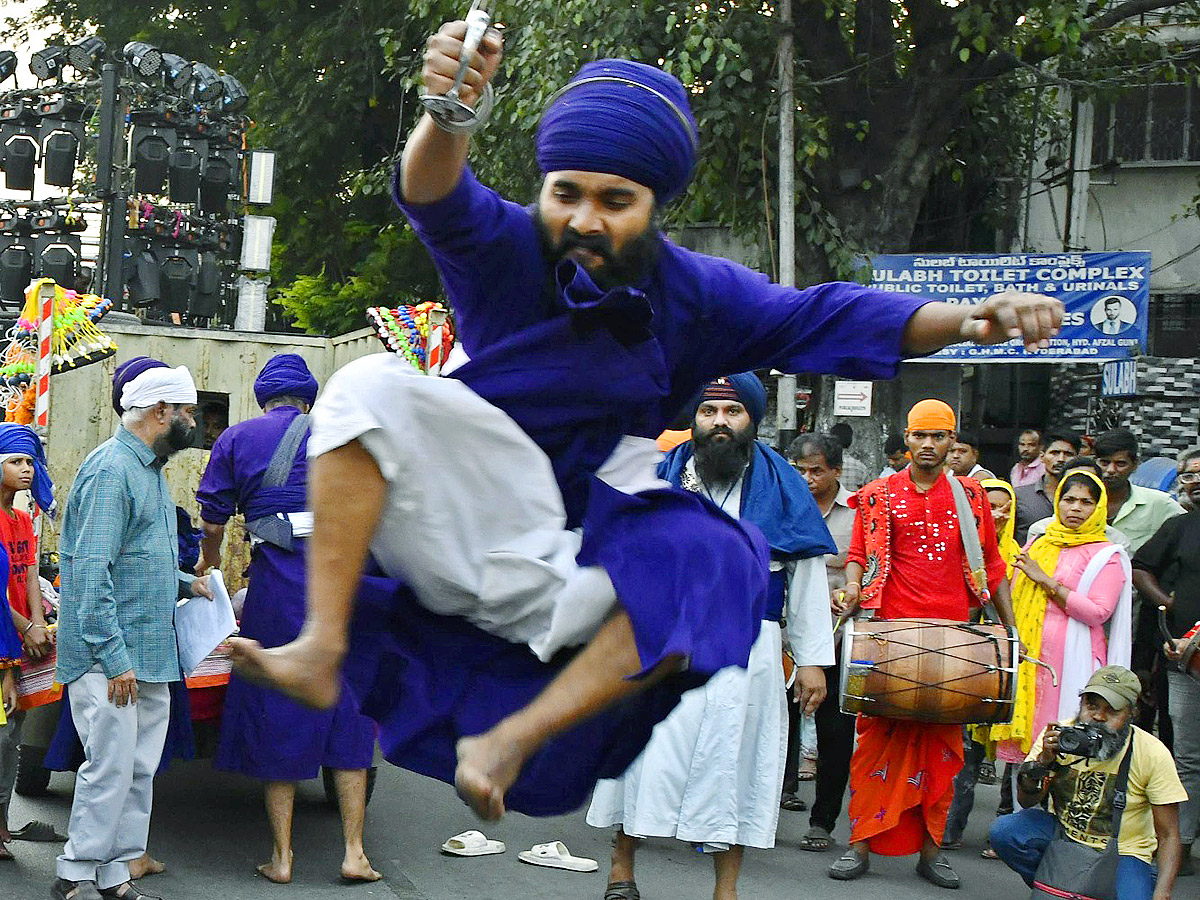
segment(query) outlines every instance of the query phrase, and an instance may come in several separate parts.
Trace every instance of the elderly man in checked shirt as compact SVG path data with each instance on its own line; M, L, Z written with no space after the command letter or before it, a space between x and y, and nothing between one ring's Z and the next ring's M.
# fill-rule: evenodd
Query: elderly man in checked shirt
M57 878L50 893L59 900L153 900L130 880L128 864L146 851L152 800L152 779L162 753L169 717L168 683L180 677L174 626L175 601L184 595L212 596L206 579L186 575L178 570L176 512L161 468L171 454L192 444L197 391L187 368L141 367L122 387L123 420L113 437L89 455L76 477L66 505L60 541L62 589L56 678L69 692L73 720L84 746L86 761L79 770L69 825L69 839L57 863Z

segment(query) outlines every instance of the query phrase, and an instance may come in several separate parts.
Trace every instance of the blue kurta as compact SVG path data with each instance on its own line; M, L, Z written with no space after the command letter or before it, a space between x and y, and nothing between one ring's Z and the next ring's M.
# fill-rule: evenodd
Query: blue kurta
M220 742L213 766L268 780L296 781L316 777L321 766L337 769L361 769L371 766L376 728L371 720L359 714L351 695L345 691L332 711L313 711L270 689L251 684L235 673L231 678L223 710ZM303 440L285 486L264 489L261 484L273 452L299 410L284 405L224 431L214 444L208 465L197 492L203 520L223 525L237 511L243 512L249 520L279 512L296 512L306 509L307 437ZM298 637L305 615L305 540L298 540L291 552L264 542L254 548L249 571L249 584L241 622L241 634L271 648L285 644Z
M924 299L888 294L850 284L825 285L803 291L780 287L745 267L685 250L665 240L656 266L644 283L604 293L569 259L552 269L545 258L530 209L505 201L466 172L455 190L438 204L403 208L437 265L456 317L456 330L471 360L450 375L509 416L549 458L565 504L568 526L584 530L579 565L604 567L632 624L641 661L648 671L669 655L687 658L688 670L550 740L529 762L505 798L508 808L540 816L565 812L585 801L597 778L618 776L643 748L654 725L674 707L681 693L727 665L745 666L763 618L767 592L767 543L752 524L736 522L703 498L673 488L628 495L593 477L624 435L653 439L702 386L719 375L767 366L877 379L894 377L901 357L903 328ZM381 727L381 743L390 761L451 782L456 738L482 731L530 701L571 659L568 651L543 664L527 648L502 640L461 619L428 613L403 588L372 578L360 596L356 650L347 663L347 677Z

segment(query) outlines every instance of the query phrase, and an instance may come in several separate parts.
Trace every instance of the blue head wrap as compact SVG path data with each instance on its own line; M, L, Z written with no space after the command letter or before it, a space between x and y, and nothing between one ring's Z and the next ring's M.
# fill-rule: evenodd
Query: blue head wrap
M267 362L254 382L255 398L261 408L276 397L287 396L295 397L304 401L311 407L318 393L318 384L302 357L293 353L283 353L273 357Z
M685 88L675 77L648 65L625 60L607 59L586 64L565 88L552 99L539 124L537 139L537 160L542 173L569 170L609 173L627 178L653 190L659 203L671 200L686 188L696 160L697 131Z
M119 365L114 372L113 381L112 406L115 412L120 416L125 411L121 403L122 392L126 384L147 370L167 367L166 363L146 356L137 356Z
M693 416L700 403L707 399L720 400L736 400L743 405L756 426L760 423L766 411L767 395L761 380L752 371L718 378L708 384L695 399L693 406Z
M44 448L36 433L26 425L5 422L0 424L0 456L19 455L29 456L33 460L34 470L34 477L31 491L39 507L50 514L54 506L53 485L47 469L47 463Z

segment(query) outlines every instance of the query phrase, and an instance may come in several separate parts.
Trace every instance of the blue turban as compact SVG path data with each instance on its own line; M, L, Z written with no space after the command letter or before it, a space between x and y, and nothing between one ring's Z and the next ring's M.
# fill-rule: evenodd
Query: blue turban
M697 397L695 401L694 410L705 400L730 400L740 402L745 408L756 426L760 423L766 411L767 395L761 380L752 371L716 379L709 383Z
M28 426L4 421L0 426L0 457L16 455L24 455L33 459L34 475L31 491L39 507L48 513L52 511L54 505L53 484L47 470L47 463L44 448L37 434Z
M537 139L537 160L542 173L571 170L607 173L625 177L651 189L659 202L667 202L682 193L690 179L697 153L697 131L685 88L675 77L648 65L625 60L607 59L586 64L569 84L552 99L539 124Z
M254 383L255 398L261 408L272 399L282 396L290 396L303 400L311 407L318 393L318 384L302 357L293 353L283 353L272 357L264 366Z
M167 367L166 363L146 356L137 356L119 365L114 373L113 380L112 405L115 412L120 416L125 411L121 403L122 393L126 384L147 370Z

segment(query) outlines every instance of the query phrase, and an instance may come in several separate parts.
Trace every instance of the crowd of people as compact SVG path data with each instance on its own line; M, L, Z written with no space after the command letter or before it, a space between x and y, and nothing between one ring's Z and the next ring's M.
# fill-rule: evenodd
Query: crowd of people
M671 243L658 229L659 208L686 189L699 143L685 88L662 70L622 59L589 63L549 103L536 137L543 187L532 208L504 200L468 169L469 129L426 114L408 140L394 183L395 199L438 266L462 343L443 377L428 377L396 353L364 357L340 369L321 390L299 356L273 357L253 384L263 414L219 435L197 492L202 534L197 564L181 569L178 521L162 466L191 442L198 391L188 369L141 357L117 368L112 399L122 423L77 472L61 512L57 668L83 757L52 894L58 900L156 900L134 878L146 860L153 782L178 711L179 661L172 618L181 597L210 598L229 518L242 514L254 550L215 765L262 781L273 850L257 872L274 883L292 880L295 782L332 769L345 836L344 879L378 880L362 844L367 770L376 742L389 762L448 783L480 817L562 814L589 803L587 822L616 832L605 900L639 900L634 864L640 839L686 840L713 857L715 900L735 899L744 847L773 847L781 809L797 810L800 778L816 780L804 851L828 851L848 793L849 847L828 868L831 879L859 879L875 855L916 856L916 874L940 889L962 884L945 851L958 843L984 763L1005 765L1013 805L991 825L991 850L1037 890L1060 898L1087 871L1105 900L1168 900L1196 835L1198 686L1173 666L1200 608L1197 517L1169 497L1130 484L1140 448L1129 431L1099 434L1088 458L1074 435L1023 433L1008 483L980 465L980 445L942 400L914 404L877 479L853 453L850 427L800 436L782 455L757 439L767 393L753 370L772 368L889 379L903 359L965 340L1044 348L1063 320L1059 301L1008 291L969 307L838 283L799 290ZM976 635L1007 634L1011 710L992 724L841 712L837 668L854 628L914 621ZM16 710L11 667L50 651L29 528L11 509L13 493L31 487L42 510L53 509L40 443L27 427L2 427L0 501L12 618L0 617L5 712ZM474 103L501 65L502 39L489 31L462 66L467 25L456 21L429 39L424 88ZM1167 704L1175 752L1132 719L1147 694ZM1200 450L1180 457L1179 485L1200 502ZM526 861L565 868L579 861L543 844ZM655 439L670 425L688 432L664 456ZM10 759L17 715L0 733L0 763ZM1162 605L1172 640L1166 647L1150 626Z

